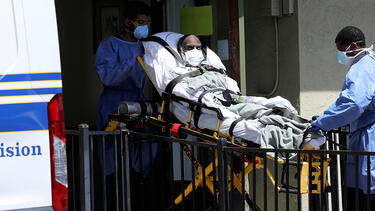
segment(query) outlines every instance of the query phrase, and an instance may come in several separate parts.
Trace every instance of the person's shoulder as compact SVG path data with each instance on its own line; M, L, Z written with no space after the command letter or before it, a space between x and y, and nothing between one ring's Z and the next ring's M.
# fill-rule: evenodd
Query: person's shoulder
M127 41L122 39L119 35L113 35L111 36L110 36L104 39L101 43L109 43L123 45L133 46L137 45L141 45L141 42L140 41L134 42Z
M375 66L375 55L370 53L365 53L367 54L363 56L358 62L353 65L354 66L359 66L370 65Z
M375 58L368 54L364 56L360 59L360 60L351 66L347 74L347 77L352 79L354 78L371 76L375 74Z
M116 38L114 36L110 36L105 38L101 41L101 45L103 43L107 43L116 41Z
M373 53L368 53L367 55L363 57L364 62L365 62L374 66L375 66L375 54Z
M117 40L118 39L113 36L110 36L106 38L101 41L99 45L99 49L103 48L107 49L105 48L111 47L115 45L116 45Z

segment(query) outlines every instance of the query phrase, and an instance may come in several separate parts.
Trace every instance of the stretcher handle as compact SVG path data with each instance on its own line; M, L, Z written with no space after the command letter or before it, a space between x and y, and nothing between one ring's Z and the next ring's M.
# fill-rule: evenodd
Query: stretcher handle
M280 187L279 192L285 192L289 191L287 192L294 194L298 194L298 189L294 187L290 186L282 186L284 187Z

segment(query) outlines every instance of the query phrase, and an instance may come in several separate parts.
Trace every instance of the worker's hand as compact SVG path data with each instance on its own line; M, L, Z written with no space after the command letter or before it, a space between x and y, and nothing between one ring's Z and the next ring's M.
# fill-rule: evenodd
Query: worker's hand
M134 49L128 61L129 66L130 66L134 65L137 61L137 57L140 56L142 56L142 50L141 48L138 48Z
M311 122L311 129L315 131L320 130L321 130L320 126L319 128L316 121L312 121L314 122Z

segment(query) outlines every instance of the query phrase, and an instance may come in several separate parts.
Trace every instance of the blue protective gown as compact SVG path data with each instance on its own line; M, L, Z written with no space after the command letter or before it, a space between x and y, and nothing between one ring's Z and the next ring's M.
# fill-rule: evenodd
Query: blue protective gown
M326 131L341 127L350 124L350 130L348 148L353 151L360 151L375 152L375 65L375 54L364 51L356 57L347 74L339 97L334 104L333 104L315 121L312 124ZM358 170L359 186L367 195L367 156L359 156L359 165ZM347 181L348 187L355 187L355 176L356 172L355 165L355 156L348 156L347 163ZM371 157L371 173L370 188L371 194L375 194L375 157Z
M99 100L96 124L98 130L104 130L108 123L108 115L116 112L118 106L121 101L144 101L145 99L143 92L147 77L136 57L142 55L142 42L128 42L114 36L111 36L101 42L96 52L95 63L96 70L104 87L104 89ZM114 172L114 145L110 142L106 142L106 175ZM144 148L143 159L143 171L146 175L149 169L149 144L144 144L140 147ZM133 162L132 166L139 171L139 165L137 155L139 151L133 148ZM153 148L152 153L154 158L156 153L156 147L153 143ZM99 142L99 151L101 148L101 142Z

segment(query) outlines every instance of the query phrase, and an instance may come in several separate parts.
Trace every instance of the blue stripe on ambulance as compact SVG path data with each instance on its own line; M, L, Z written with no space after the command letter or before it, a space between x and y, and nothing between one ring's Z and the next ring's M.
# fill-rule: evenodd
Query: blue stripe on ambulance
M0 132L22 131L35 130L47 130L48 128L47 105L46 101L43 103L33 103L11 104L0 105L0 121ZM27 107L27 113L25 111Z
M0 132L34 131L35 130L48 130L48 121L47 106L48 102L35 102L29 103L25 102L21 103L17 103L10 102L0 104ZM26 82L56 80L61 80L61 72L47 73L16 74L0 75L0 83L7 82ZM13 97L20 96L21 98L33 95L40 95L62 93L62 87L56 87L54 88L47 88L25 89L18 89L0 90L0 97Z
M10 82L27 81L31 81L50 80L61 80L61 73L57 72L59 73L40 73L22 74L16 74L0 75L0 82Z
M40 88L38 89L24 89L6 90L0 90L0 96L10 96L25 95L29 95L46 94L53 94L60 93L62 92L62 88Z

